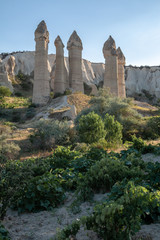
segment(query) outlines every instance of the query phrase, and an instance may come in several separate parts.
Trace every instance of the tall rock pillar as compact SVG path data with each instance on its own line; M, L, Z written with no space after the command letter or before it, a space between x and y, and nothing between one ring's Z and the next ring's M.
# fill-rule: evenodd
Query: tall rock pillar
M105 68L104 81L104 85L102 86L109 88L111 93L117 96L118 96L118 59L117 55L115 42L113 38L110 36L106 42L104 44L103 48L103 52L105 60Z
M73 90L78 91L84 92L84 89L82 75L82 50L83 48L81 40L77 34L75 30L70 37L68 42L67 44L67 48L69 52L69 85Z
M55 43L56 49L56 67L55 71L54 88L54 92L57 93L64 93L64 92L68 86L67 81L67 71L64 62L64 49L63 51L64 45L60 37L58 36L55 40L54 45Z
M119 88L118 86L119 92L119 97L123 97L124 98L126 97L125 82L125 72L124 68L125 62L125 57L119 46L117 50L118 60L118 82Z
M49 33L47 29L46 23L43 21L41 21L36 30L35 33L36 48L35 53L35 62L34 75L33 94L32 101L33 103L43 105L47 103L49 99L50 95L50 77L48 69L48 49L49 37Z

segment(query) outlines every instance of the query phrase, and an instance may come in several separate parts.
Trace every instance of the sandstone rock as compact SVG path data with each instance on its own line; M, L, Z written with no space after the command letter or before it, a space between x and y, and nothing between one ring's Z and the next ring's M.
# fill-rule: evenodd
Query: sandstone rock
M98 92L98 90L95 84L90 84L84 83L84 93L88 95L92 95L96 96Z
M77 113L75 105L70 105L70 109L67 111L66 111L62 114L62 118L65 119L74 121L77 115Z
M13 92L13 88L10 80L9 79L8 74L6 70L4 65L3 64L1 58L0 60L0 86L4 86L9 88L11 92Z
M117 50L118 60L118 96L120 97L124 97L124 98L126 97L125 82L125 72L124 68L125 62L125 58L123 53L120 47L119 46Z
M70 87L76 91L84 92L83 82L82 75L82 50L83 48L81 40L77 34L75 30L70 37L68 42L67 44L67 48L69 52L69 87Z
M11 55L8 59L6 66L6 71L7 71L9 75L14 76L14 71L16 63L15 62L15 57Z
M125 78L126 92L126 96L133 97L138 94L140 95L143 94L144 90L155 97L158 100L160 97L160 66L154 66L150 67L146 66L137 67L129 66L125 66ZM103 86L103 82L105 69L105 65L102 63L93 63L82 58L82 68L83 80L87 85L94 84L98 86ZM20 52L10 54L3 59L2 62L5 67L10 56L14 56L15 60L15 65L14 74L17 75L20 70L23 74L32 76L34 69L34 59L35 53L30 51ZM49 67L48 71L52 71L53 76L55 73L55 58L56 58L55 54L48 54ZM64 61L67 72L69 68L68 58L65 56ZM13 89L10 80L6 85Z
M54 85L54 92L57 93L64 93L65 89L69 87L67 71L65 66L64 59L64 49L63 51L64 45L60 37L58 36L55 41L56 51L56 63L55 70L54 83L51 84Z
M117 96L118 96L118 59L117 55L115 42L113 38L110 36L106 42L104 44L103 48L103 52L105 60L105 67L104 82L103 86L110 89L110 92Z
M47 103L50 97L50 85L49 80L50 82L50 76L48 68L48 51L49 35L46 24L44 21L41 21L36 30L35 33L36 48L35 55L35 61L34 76L33 93L32 102L36 104L43 105Z
M133 96L133 97L137 94L141 95L144 91L144 90L150 94L151 95L155 96L156 100L160 98L160 66L146 67L148 66L140 67L135 67L129 66L125 68L126 70L126 88L127 96Z

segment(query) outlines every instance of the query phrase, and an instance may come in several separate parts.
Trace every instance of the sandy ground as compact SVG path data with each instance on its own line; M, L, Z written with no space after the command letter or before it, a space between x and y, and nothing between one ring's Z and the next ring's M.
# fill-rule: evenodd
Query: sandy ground
M57 208L50 212L44 211L37 213L28 213L17 215L19 214L15 211L8 210L5 218L3 221L4 225L9 232L12 240L54 240L55 235L57 230L64 228L68 224L72 223L72 221L78 219L84 215L89 215L92 211L95 203L104 200L108 196L105 194L96 194L94 198L94 203L85 202L80 206L81 210L78 214L74 214L69 207L73 200L73 197L70 193L64 205ZM140 232L147 236L151 235L151 238L141 238L146 240L150 239L155 240L160 240L160 224L152 224L148 225L143 225ZM100 240L95 233L91 231L86 231L82 228L77 235L77 240ZM160 156L156 156L152 154L146 154L142 156L144 161L151 161L155 162L156 161L160 162Z

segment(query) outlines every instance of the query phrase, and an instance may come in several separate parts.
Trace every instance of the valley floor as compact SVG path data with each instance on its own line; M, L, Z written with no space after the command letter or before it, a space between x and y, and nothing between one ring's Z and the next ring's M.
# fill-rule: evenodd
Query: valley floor
M15 211L8 210L6 215L3 221L4 226L9 232L12 240L53 240L58 229L62 229L68 224L82 216L91 214L94 206L97 202L105 200L108 194L95 194L93 202L85 202L80 206L80 210L75 214L71 211L70 206L74 199L73 195L69 193L66 200L65 200L64 204L50 212L46 211L42 211L38 213L29 213L19 214ZM153 238L145 238L155 240L160 240L160 224L151 224L149 225L143 225L140 231L144 236L150 236ZM82 228L77 235L77 240L100 240L95 233L91 231L86 231ZM142 156L144 161L160 162L160 156L156 156L153 154L146 154Z

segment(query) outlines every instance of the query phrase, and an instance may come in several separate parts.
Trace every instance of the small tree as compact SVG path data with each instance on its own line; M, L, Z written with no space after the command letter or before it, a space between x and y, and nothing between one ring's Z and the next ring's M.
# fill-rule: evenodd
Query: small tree
M80 138L81 141L87 143L92 143L100 141L98 140L105 137L106 133L104 129L104 124L102 118L97 114L93 112L88 113L90 114L84 115L80 118L79 123L77 127L78 134Z
M11 96L12 93L9 88L8 88L4 86L0 86L0 97L9 96L7 97Z
M105 115L104 122L106 132L106 136L105 138L107 142L112 144L114 145L121 144L122 142L122 128L123 128L121 124L113 118L115 117L108 114Z

